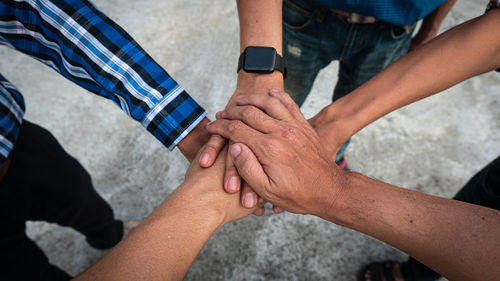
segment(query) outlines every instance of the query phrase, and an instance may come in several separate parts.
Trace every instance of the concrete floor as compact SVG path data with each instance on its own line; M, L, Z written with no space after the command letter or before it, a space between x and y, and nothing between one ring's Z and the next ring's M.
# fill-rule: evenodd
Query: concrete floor
M19 88L26 98L27 109L26 118L49 129L70 153L80 160L92 176L96 189L113 206L117 217L123 220L142 220L182 181L188 163L178 151L170 152L137 123L130 119L114 105L77 87L40 63L4 47L0 49L0 72ZM500 153L500 73L489 73L465 82L441 94L397 111L376 122L355 136L347 153L352 168L372 177L412 189L449 198L477 171ZM252 217L223 227L207 244L186 276L187 280L355 280L355 272L367 262L387 259L404 260L406 256L392 247L366 236L313 217L287 214ZM95 0L96 5L120 24L208 110L210 118L223 107L235 88L235 71L239 48L237 15L234 1L173 0L167 1ZM85 243L83 236L71 229L41 222L28 222L28 233L47 254L52 262L72 274L77 274L99 259L105 253L91 248ZM336 80L337 64L333 63L321 72L303 110L309 118L329 101ZM444 30L482 13L487 0L459 1L443 25Z

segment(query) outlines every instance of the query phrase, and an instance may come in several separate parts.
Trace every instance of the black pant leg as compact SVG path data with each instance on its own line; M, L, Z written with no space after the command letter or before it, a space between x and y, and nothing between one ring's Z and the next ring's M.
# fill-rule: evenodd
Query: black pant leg
M1 280L16 281L28 281L32 280L55 281L63 281L70 280L72 277L57 267L50 265L48 259L40 248L25 235L25 224L17 222L9 222L5 220L1 222L6 224L5 228L0 229L0 247L1 251L0 260Z
M453 199L478 205L498 210L500 210L500 157L498 157L479 172L457 193Z
M25 120L21 128L19 138L12 156L11 166L4 182L19 189L24 188L24 197L30 205L25 207L26 212L20 219L40 220L57 223L63 226L72 227L85 235L90 243L97 248L110 248L119 242L123 234L122 222L114 220L113 211L107 202L100 197L93 187L90 176L81 164L66 152L50 132L39 126Z
M25 220L40 220L57 223L64 226L72 227L84 234L91 245L98 248L110 248L119 242L123 234L123 227L120 221L115 220L111 207L97 194L92 185L89 175L76 159L67 154L54 137L46 130L25 120L22 125L16 146L11 155L12 162L4 179L0 184L0 219L24 226ZM16 241L23 244L18 246L18 255L40 257L38 261L40 266L27 269L46 271L52 268L43 254L29 239L20 237ZM15 266L8 264L0 264L0 269ZM0 252L5 251L0 247ZM24 234L24 228L20 233Z
M498 157L475 175L455 196L453 199L494 209L500 210L500 157ZM441 275L410 256L409 262L402 264L402 270L406 275L413 276L415 281L434 281L441 277Z

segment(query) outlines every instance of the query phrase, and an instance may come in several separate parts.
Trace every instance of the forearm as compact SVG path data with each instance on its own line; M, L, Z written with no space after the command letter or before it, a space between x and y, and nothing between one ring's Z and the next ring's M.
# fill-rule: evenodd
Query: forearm
M500 269L497 264L500 259L500 243L498 239L500 232L500 212L479 206L442 198L400 188L374 180L358 174L351 174L342 194L333 205L337 207L324 213L323 218L372 236L404 251L442 274L450 280L495 280L500 274Z
M278 54L282 55L282 0L237 0L240 29L240 54L247 46L262 46L275 48ZM252 93L265 94L272 88L283 89L283 74L278 71L268 74L262 74L250 73L240 70L238 74L237 89L235 93L228 104L234 104L234 98L240 94L248 94Z
M91 2L82 0L60 1L51 0L47 1L22 1L8 4L6 0L0 2L0 25L16 27L0 29L0 42L27 54L46 64L68 79L87 90L110 100L116 104L129 116L139 122L152 134L169 149L173 149L193 123L201 120L205 112L188 94L181 86L177 84L161 66L155 62L139 44L123 29L95 7ZM27 27L34 28L36 33ZM24 40L19 40L21 34ZM64 22L73 24L60 24Z
M415 39L418 39L418 37L424 35L427 37L432 37L436 36L443 21L456 2L456 0L448 0L442 4L430 14L424 18L418 34L417 34Z
M222 213L215 211L209 194L200 195L191 188L183 184L175 191L135 230L124 240L92 267L77 277L76 280L182 280L188 269L203 246L222 223Z
M144 222L97 263L79 276L76 280L182 280L197 255L209 239L220 227L226 223L240 219L252 213L255 209L247 209L240 206L239 199L240 194L226 194L221 187L227 149L224 148L211 168L202 168L196 163L192 164L186 173L185 180Z
M240 29L240 54L247 46L265 46L275 48L280 55L282 55L282 0L237 0Z
M323 110L319 115L320 121L337 130L331 132L345 132L344 141L357 131L384 115L396 109L444 90L464 80L479 74L498 68L500 64L500 31L497 27L500 23L500 9L496 9L479 18L474 19L459 26L441 35L427 44L403 57L357 89Z

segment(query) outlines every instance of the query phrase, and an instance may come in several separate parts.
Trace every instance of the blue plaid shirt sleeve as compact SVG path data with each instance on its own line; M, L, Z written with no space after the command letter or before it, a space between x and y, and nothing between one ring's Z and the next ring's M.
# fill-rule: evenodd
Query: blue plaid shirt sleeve
M0 74L0 166L2 166L13 148L19 133L19 129L24 116L25 106L24 99L17 89Z
M120 27L87 0L1 0L0 5L0 43L29 55L47 65L75 83L92 92L113 101L128 115L141 123L146 129L171 150L200 122L206 114L205 110L193 100L183 88L179 85ZM14 87L1 87L1 106L5 107L0 116L0 136L14 144L24 111L22 97ZM0 156L5 157L9 154L0 151ZM2 81L9 85L5 78L1 77Z

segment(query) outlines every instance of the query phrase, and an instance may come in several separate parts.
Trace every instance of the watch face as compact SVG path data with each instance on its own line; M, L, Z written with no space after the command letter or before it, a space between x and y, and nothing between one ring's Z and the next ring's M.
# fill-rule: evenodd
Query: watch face
M269 72L273 72L275 67L276 54L276 50L274 48L266 47L246 47L245 53L244 70L248 72L263 72L267 73Z

